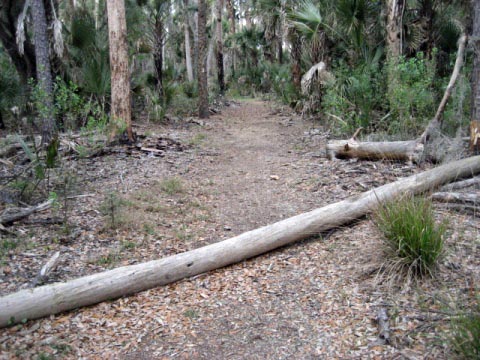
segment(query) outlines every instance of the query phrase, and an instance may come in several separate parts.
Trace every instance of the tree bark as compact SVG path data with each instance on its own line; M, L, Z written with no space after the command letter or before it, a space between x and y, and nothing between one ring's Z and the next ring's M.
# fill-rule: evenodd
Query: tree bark
M394 200L396 197L407 194L418 194L430 191L456 179L480 173L480 156L453 162L419 174L405 178L344 200L240 235L229 239L187 252L137 265L127 266L61 283L20 291L0 298L0 328L16 322L21 322L25 319L33 319L116 298L174 282L181 279L230 265L320 233L349 223L375 209L381 202Z
M228 15L230 23L230 35L232 38L232 47L230 52L231 54L231 77L233 78L235 77L236 67L236 53L234 39L233 39L236 33L235 9L234 7L233 0L226 0L226 5L228 13Z
M407 141L381 142L358 142L354 138L347 140L336 140L332 141L327 144L327 157L331 160L336 159L346 159L355 158L369 160L388 160L407 161L415 163L419 163L422 157L424 146L415 140Z
M49 46L47 34L47 24L45 10L43 0L33 0L31 6L33 21L35 49L36 66L38 86L41 91L42 103L39 111L39 115L41 119L42 141L42 145L48 146L56 136L57 131L53 111L53 85L49 54Z
M298 32L299 31L292 26L289 31L289 36L291 44L291 60L292 82L299 93L301 90L301 81L302 77L301 68L301 63L302 47L301 38Z
M480 151L480 141L477 141L477 144L474 144L478 134L473 133L478 128L476 125L480 120L480 1L472 1L473 22L472 35L470 41L474 51L474 57L471 81L472 95L471 104L472 102L471 117L471 142L470 146L472 151Z
M111 112L112 130L110 134L110 142L118 135L119 128L125 126L129 141L134 142L131 120L130 81L129 75L127 35L124 0L107 0L108 25L109 37L109 45L111 77Z
M386 26L387 36L386 40L387 46L387 55L393 59L397 59L402 53L403 48L402 41L403 36L402 32L403 20L403 15L405 4L405 0L387 0L387 22Z
M198 66L197 72L198 82L198 89L199 101L198 99L199 115L200 118L209 118L208 93L207 64L207 40L206 25L207 7L206 0L198 0L198 25L197 29L198 37L198 58L197 62Z
M192 60L191 49L191 45L189 19L188 12L189 0L184 0L184 24L185 54L185 58L187 73L187 78L189 82L193 82L194 78Z
M216 49L217 67L218 83L221 96L225 93L224 65L223 44L223 33L222 18L223 4L223 0L217 0L216 3Z
M164 94L163 87L163 51L164 25L162 19L162 15L158 13L155 18L154 39L154 63L156 76L155 81L156 88L161 98Z

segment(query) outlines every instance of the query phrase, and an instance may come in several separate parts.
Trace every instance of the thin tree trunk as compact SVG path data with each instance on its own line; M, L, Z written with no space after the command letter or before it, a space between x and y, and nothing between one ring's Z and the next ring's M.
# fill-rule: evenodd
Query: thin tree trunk
M185 58L187 73L187 78L189 82L193 82L194 78L192 60L191 49L191 45L189 25L189 19L188 12L189 0L184 0L184 27L185 49Z
M480 141L478 141L478 134L474 133L475 129L479 130L480 120L480 1L472 1L472 8L474 15L472 33L470 40L474 50L474 58L471 84L472 94L471 125L470 127L471 131L471 142L470 146L472 151L480 151Z
M197 59L198 67L197 72L199 101L198 105L199 109L199 118L209 118L208 94L207 63L207 40L206 25L207 7L206 0L198 0L198 25L197 29L198 37L198 61Z
M25 319L34 319L84 306L90 305L128 295L152 288L172 283L181 279L230 265L292 243L350 223L372 211L380 204L406 194L419 194L431 191L444 184L463 177L468 177L480 172L480 155L450 163L382 186L333 204L274 223L220 242L162 259L135 265L126 266L62 283L58 283L20 291L0 298L0 327L21 322Z
M301 68L301 61L302 47L301 38L297 30L293 26L290 30L291 54L291 62L292 80L295 87L299 93L301 90L301 81L302 77Z
M156 76L155 79L155 84L160 97L163 97L164 93L163 88L163 58L164 60L163 50L164 25L162 19L161 14L157 14L155 21L154 38L155 43L154 48L154 63Z
M230 36L234 37L236 33L235 16L235 10L233 2L233 0L226 0L226 5L228 13L228 15L230 23ZM236 67L237 67L236 62L236 58L235 41L233 38L232 42L231 55L231 64L232 62L231 71L231 75L233 79L235 77Z
M128 60L127 35L124 0L107 0L108 24L109 35L111 80L111 114L112 130L110 136L110 142L117 136L120 127L126 126L126 130L129 141L133 142L134 138L132 129L131 118L130 83Z
M42 136L42 144L46 146L50 144L55 137L57 132L56 127L53 110L53 85L49 54L49 46L47 34L47 26L45 8L42 0L32 0L32 11L34 34L35 52L37 75L37 79L39 87L42 92L42 109L40 109Z
M216 47L217 67L218 83L221 96L225 93L224 65L223 46L223 39L222 18L223 4L223 0L217 0L216 5Z

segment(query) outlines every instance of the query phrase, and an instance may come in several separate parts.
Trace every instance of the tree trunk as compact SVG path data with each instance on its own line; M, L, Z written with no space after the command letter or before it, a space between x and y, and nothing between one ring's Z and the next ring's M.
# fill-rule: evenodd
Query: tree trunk
M476 126L480 120L480 1L472 1L472 11L474 15L472 33L470 41L474 50L474 58L471 83L472 93L471 127L471 142L470 146L472 151L480 151L480 142L478 139L478 133L474 133L478 126Z
M36 66L38 86L42 93L42 109L39 109L39 114L41 118L42 140L42 144L46 146L50 144L55 137L57 132L56 127L53 110L53 85L52 78L49 55L49 45L47 35L47 26L45 10L43 0L32 0L32 11L34 34Z
M198 82L198 91L199 101L198 99L199 115L200 118L209 118L208 94L207 63L207 40L206 25L207 7L206 0L198 0L198 25L197 29L198 37L198 58L197 62L198 66L197 72Z
M235 16L235 10L233 2L233 0L226 0L226 5L228 13L228 15L230 23L230 35L233 39L236 33ZM231 61L232 65L231 70L231 77L233 78L235 77L236 67L236 53L234 39L232 40L231 57Z
M108 25L111 78L111 114L112 130L110 134L110 142L116 137L120 128L126 125L126 130L129 141L134 142L131 120L130 81L129 75L127 37L124 0L107 0Z
M222 18L223 4L223 0L217 0L216 3L216 49L217 67L218 83L221 96L225 93L224 65L223 46L223 39Z
M185 58L187 73L187 78L189 82L193 82L194 78L192 61L191 48L189 20L188 12L189 0L184 0L184 27L185 49Z
M181 279L230 265L292 243L350 223L375 209L379 204L406 194L418 194L430 191L444 184L463 177L468 177L480 172L480 155L447 164L420 174L414 175L349 198L345 200L260 228L220 242L162 259L115 269L65 282L20 291L0 298L0 327L21 322L25 319L33 319L116 298L152 288L172 283Z
M161 14L157 14L155 21L154 38L154 63L156 76L155 79L155 85L160 97L163 97L164 93L163 88L163 48L164 26Z
M403 47L402 43L403 11L404 13L405 0L387 0L387 22L386 27L387 35L386 39L387 51L387 56L393 59L397 59L402 53L402 49Z
M302 47L301 38L297 30L293 27L291 27L290 30L291 54L291 62L292 80L294 85L298 92L302 91L301 90L301 81L302 77L301 68L301 63Z

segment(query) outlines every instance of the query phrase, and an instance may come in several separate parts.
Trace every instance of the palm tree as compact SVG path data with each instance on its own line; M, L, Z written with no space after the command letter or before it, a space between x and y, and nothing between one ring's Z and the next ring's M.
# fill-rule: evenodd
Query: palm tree
M206 26L207 18L207 5L206 0L198 0L198 24L197 28L198 40L198 57L197 64L198 68L197 72L198 82L199 110L199 118L207 118L209 117L207 73L207 31Z

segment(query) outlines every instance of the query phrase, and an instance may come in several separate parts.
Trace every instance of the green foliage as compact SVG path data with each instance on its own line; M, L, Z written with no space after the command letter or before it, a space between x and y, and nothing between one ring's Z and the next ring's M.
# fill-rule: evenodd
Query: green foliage
M391 133L398 133L405 132L409 135L414 136L418 135L433 116L435 111L435 94L433 86L435 77L435 56L430 60L425 58L423 53L419 52L416 57L409 58L401 57L397 63L393 62L387 65L386 69L388 81L388 87L387 96L393 121L388 126L387 130Z
M474 305L471 309L464 311L457 317L453 318L452 325L453 336L451 339L451 344L453 349L461 359L480 359L480 297L478 296Z
M60 119L65 130L73 130L77 128L79 124L84 124L88 113L89 107L84 98L80 95L78 86L71 81L65 82L59 77L57 77L54 86L54 102L55 112Z
M0 116L4 119L6 124L13 126L12 119L13 115L10 109L14 107L20 107L23 102L23 91L15 69L9 60L1 47L0 48Z
M328 83L325 90L325 94L322 100L322 110L331 123L336 123L332 128L341 133L352 133L356 128L361 127L367 128L376 125L376 112L383 107L384 79L378 62L380 53L370 62L352 68L342 61L334 68L335 81Z
M288 64L267 63L263 65L263 76L261 81L260 88L263 92L273 91L276 96L284 103L292 107L296 105L301 96L292 81L291 69Z
M3 238L5 239L0 239L0 260L5 258L8 255L9 251L16 249L18 245L18 241L7 238Z
M375 215L375 223L384 235L384 243L387 256L392 265L394 271L400 273L406 270L409 278L415 276L432 275L443 252L444 238L446 227L446 223L436 224L431 201L424 198L415 198L410 195L405 197L381 204Z

